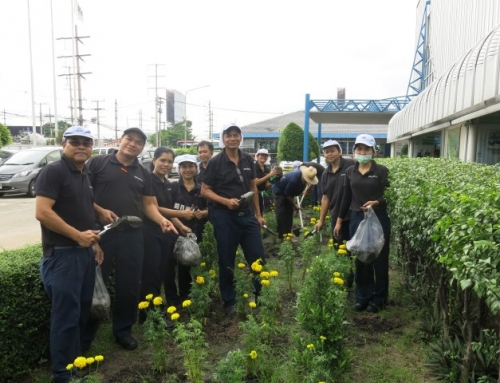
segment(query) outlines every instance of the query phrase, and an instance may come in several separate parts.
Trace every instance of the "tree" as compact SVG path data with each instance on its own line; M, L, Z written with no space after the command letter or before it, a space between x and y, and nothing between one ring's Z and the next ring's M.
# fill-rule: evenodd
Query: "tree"
M178 141L184 141L185 133L185 128L184 121L182 121L177 123L172 127L166 130L162 130L160 133L160 146L177 147L178 145ZM193 123L187 119L187 140L191 140L193 139L191 127ZM156 135L154 134L149 137L149 141L152 145L156 145Z
M42 133L44 137L49 137L47 138L54 139L55 137L55 143L59 144L62 142L62 138L63 132L67 130L67 129L72 125L64 121L59 121L58 124L58 130L56 133L55 128L55 123L47 123L42 126ZM52 136L51 134L52 131Z
M10 130L4 125L0 123L0 147L6 146L13 142L12 136Z
M285 160L286 161L301 160L303 157L303 151L304 131L300 126L292 122L286 126L282 133L278 143L278 151L277 156L279 161ZM319 157L320 153L320 149L318 143L311 133L309 133L309 153L308 160Z

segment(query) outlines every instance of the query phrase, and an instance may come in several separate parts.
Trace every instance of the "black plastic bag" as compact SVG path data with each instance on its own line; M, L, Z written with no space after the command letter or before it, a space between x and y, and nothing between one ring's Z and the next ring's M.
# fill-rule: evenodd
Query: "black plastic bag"
M359 225L353 237L346 244L347 250L355 254L360 261L366 264L373 262L379 255L384 245L385 241L383 229L378 218L372 208L369 208L364 214L364 218Z
M176 242L174 249L174 255L177 261L183 265L188 266L196 266L200 264L202 256L198 244L196 235L192 233L188 233L186 237L179 236Z
M100 320L108 318L110 313L110 296L105 284L103 280L101 268L98 264L96 267L96 273L94 289L91 311L91 318Z

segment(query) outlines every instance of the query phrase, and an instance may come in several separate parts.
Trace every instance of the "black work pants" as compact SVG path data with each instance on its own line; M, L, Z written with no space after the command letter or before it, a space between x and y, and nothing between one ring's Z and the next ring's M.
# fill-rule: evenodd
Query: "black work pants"
M275 196L275 211L277 223L277 228L278 234L280 239L283 239L284 234L290 233L292 232L293 218L294 209L292 204L288 201L286 197L282 196Z

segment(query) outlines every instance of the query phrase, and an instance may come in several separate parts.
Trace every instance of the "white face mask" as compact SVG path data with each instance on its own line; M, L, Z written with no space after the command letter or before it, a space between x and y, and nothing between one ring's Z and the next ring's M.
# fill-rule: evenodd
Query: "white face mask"
M367 155L355 154L355 159L361 164L365 164L371 161L373 156L371 155Z

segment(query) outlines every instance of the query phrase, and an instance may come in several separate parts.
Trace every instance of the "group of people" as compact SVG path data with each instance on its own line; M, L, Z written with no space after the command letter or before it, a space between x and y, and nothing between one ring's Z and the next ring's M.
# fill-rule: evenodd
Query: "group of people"
M271 170L267 165L269 153L264 149L258 150L255 160L239 148L242 141L242 130L235 123L224 126L221 135L221 152L213 157L213 145L209 142L201 142L197 148L200 164L194 155L187 154L178 157L180 179L176 183L168 180L175 156L171 149L164 147L156 148L150 172L136 160L145 146L147 137L140 128L130 128L124 131L117 152L91 158L93 136L87 128L76 126L69 128L63 135L63 154L61 159L44 167L36 179L36 218L41 222L43 255L40 266L44 287L52 303L50 345L53 382L64 383L71 381L71 372L66 370L67 364L89 349L99 327L99 321L90 317L97 264L101 267L103 279L106 283L113 270L115 298L112 315L112 329L116 342L127 350L135 350L139 345L132 335L132 325L146 319L142 311L138 317L138 302L148 294L160 295L163 283L167 305L178 305L189 296L192 281L189 268L177 262L172 250L179 235L195 234L200 242L205 222L209 220L213 226L218 249L219 287L226 315L234 315L237 298L234 282L236 250L240 245L248 265L259 259L266 262L260 229L267 223L263 217L263 191L273 187L279 235L290 233L294 210L301 209L292 198L303 192L307 185L318 185L322 191L321 212L318 229L323 226L327 211L331 211L333 233L337 238L346 239L353 235L368 207L373 207L384 228L386 243L381 255L370 266L356 262L356 309L376 312L386 304L388 284L388 248L390 223L385 209L384 190L388 185L386 168L374 162L375 140L369 135L360 135L355 144L355 161L342 158L340 145L335 141L328 141L322 146L328 165L319 183L317 168L311 163L300 164L297 169L283 176L277 168ZM141 228L124 223L100 236L98 230L122 216L137 216L145 223ZM254 293L257 300L261 287L255 277ZM174 324L165 318L166 327ZM249 193L252 198L241 198Z
M57 383L70 382L71 372L65 368L72 360L89 349L99 327L99 321L91 318L91 309L97 264L101 267L102 275L106 283L113 270L115 299L112 314L112 329L116 342L127 350L135 350L139 345L132 335L132 325L146 318L138 316L138 302L148 294L159 295L163 283L167 305L178 305L189 296L191 284L189 268L177 262L173 254L173 248L178 236L195 233L199 242L202 237L204 224L209 218L214 227L219 257L219 286L226 314L231 315L235 312L236 297L234 273L236 249L240 246L249 265L259 259L264 260L264 250L259 230L265 223L260 210L255 167L252 157L238 148L242 140L241 130L236 124L230 124L222 131L223 151L211 160L214 148L210 142L201 142L197 147L200 165L194 155L178 156L180 179L171 183L168 178L175 156L171 149L164 147L156 149L150 172L136 160L145 146L147 137L140 128L125 129L116 152L91 158L93 137L87 128L76 126L69 128L63 135L63 154L61 160L43 167L36 180L36 218L41 222L43 254L40 269L44 287L52 303L50 341L52 380ZM124 223L100 236L99 230L123 216L137 216L145 223L141 228ZM256 299L260 291L260 285L255 277L254 291ZM242 200L242 195L250 191L254 193L251 200ZM170 328L174 324L165 318L166 326Z

